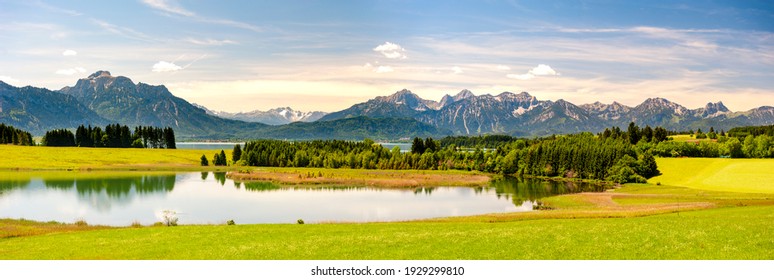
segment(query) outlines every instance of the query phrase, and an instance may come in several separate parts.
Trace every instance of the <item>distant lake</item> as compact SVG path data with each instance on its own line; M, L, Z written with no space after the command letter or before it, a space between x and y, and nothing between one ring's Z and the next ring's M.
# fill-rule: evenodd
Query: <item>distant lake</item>
M223 142L179 142L175 144L177 149L184 149L207 150L232 150L236 144L244 145L243 141L239 143Z
M390 150L396 146L400 148L401 152L410 152L411 150L412 143L377 143Z
M179 149L186 149L209 150L232 150L236 144L244 145L244 142L191 142L178 142L175 146ZM377 143L390 150L397 145L401 150L401 152L409 152L411 148L412 143Z
M582 191L600 191L600 187L559 182L507 179L495 181L480 187L429 187L413 189L381 189L377 188L336 186L285 187L265 182L236 182L227 178L225 173L213 172L144 173L138 172L20 172L2 171L0 177L0 218L20 218L42 221L52 220L70 223L82 219L91 224L127 226L136 221L146 225L161 221L162 211L167 210L176 211L180 224L221 224L230 219L242 224L265 223L295 223L298 218L308 223L325 222L351 222L394 221L491 213L531 211L536 200L552 195Z

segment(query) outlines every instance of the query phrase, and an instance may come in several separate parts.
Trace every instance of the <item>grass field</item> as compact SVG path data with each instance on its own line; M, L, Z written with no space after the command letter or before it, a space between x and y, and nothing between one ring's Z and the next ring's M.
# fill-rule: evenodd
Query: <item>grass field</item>
M0 152L6 160L0 161L0 169L51 170L127 169L152 170L202 169L200 165L200 158L204 153L211 162L215 150L157 149L100 148L58 147L28 146L0 145ZM232 151L225 151L229 159Z
M116 228L0 219L0 259L768 259L774 259L774 174L774 160L665 158L656 160L663 175L651 179L648 184L630 184L602 193L584 193L543 198L543 202L555 210L494 214L392 223L276 225L192 225L173 227L132 227ZM26 147L18 150L0 146L0 150L11 154L13 161L22 165L0 162L1 169L123 169L148 168L142 170L196 168L202 153L210 154L214 151L168 150L128 150L108 151L116 156L92 161L83 159L101 155L106 149ZM361 170L337 170L288 168L263 170L296 178L307 173L309 178L322 177L372 178L376 176L461 174L453 172L421 172L379 174ZM72 176L72 172L56 171L57 176Z
M774 193L774 160L768 159L733 159L711 158L657 158L657 165L663 175L651 178L648 182L653 184L660 183L664 185L680 186L707 190L737 192L762 193Z
M6 239L0 240L0 258L7 259L774 259L774 222L774 206L726 208L636 218L539 220L499 223L456 222L452 223L383 223L359 224L279 225L194 226L137 228L125 228L72 233L65 233Z

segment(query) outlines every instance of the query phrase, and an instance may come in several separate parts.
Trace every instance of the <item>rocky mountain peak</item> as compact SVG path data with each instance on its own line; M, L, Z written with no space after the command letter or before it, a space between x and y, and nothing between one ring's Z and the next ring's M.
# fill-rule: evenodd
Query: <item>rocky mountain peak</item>
M455 101L460 101L458 100L466 99L472 97L474 97L474 94L470 91L466 89L464 89L461 91L453 97Z
M683 115L687 114L689 110L681 105L670 101L664 98L657 97L655 98L650 98L646 99L643 103L636 107L642 110L668 110L672 112L677 115Z
M112 77L111 73L108 71L100 70L96 72L90 75L89 75L87 79L95 79L101 77Z
M702 108L694 110L696 116L703 118L710 118L719 116L730 113L730 110L720 101L716 103L708 103Z
M704 108L704 109L709 111L710 110L720 112L730 112L730 110L721 102L723 101L719 101L716 103L707 103L707 104Z

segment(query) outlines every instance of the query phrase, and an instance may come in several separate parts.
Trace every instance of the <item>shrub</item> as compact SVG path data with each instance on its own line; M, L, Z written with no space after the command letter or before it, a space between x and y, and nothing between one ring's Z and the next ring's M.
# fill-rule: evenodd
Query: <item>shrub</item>
M162 221L164 225L169 226L177 226L178 221L178 217L175 215L178 214L174 211L168 210L164 210L162 213Z
M297 222L297 224L304 224L304 220L302 219L298 219Z
M225 223L228 225L236 225L234 221L235 220L229 220Z
M88 224L83 218L79 218L81 219L76 220L74 224L77 226L88 226Z

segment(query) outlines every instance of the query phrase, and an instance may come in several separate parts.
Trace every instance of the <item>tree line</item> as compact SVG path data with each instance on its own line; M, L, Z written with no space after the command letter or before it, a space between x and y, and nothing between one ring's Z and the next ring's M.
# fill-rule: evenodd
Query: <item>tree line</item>
M774 136L763 134L756 136L750 134L740 140L738 137L718 136L716 141L702 141L696 142L670 141L659 143L656 145L638 145L640 149L651 151L654 155L662 157L719 157L742 158L774 158Z
M495 149L460 150L454 143L444 147L431 138L414 138L410 153L401 153L399 146L389 150L367 139L361 142L336 140L321 140L294 142L275 140L260 140L245 142L244 149L238 148L242 155L231 160L240 165L283 167L312 167L365 169L470 170L511 175L556 176L575 178L603 180L621 183L630 182L642 182L647 178L658 174L656 163L652 155L648 153L639 153L629 141L613 138L602 139L590 133L560 136L529 140L518 139L500 145ZM202 164L205 164L206 157L202 156Z
M735 127L728 131L728 136L735 137L742 139L746 138L748 135L757 136L762 135L766 135L774 138L774 125L765 125L763 126L753 126Z
M33 139L31 133L14 127L9 125L5 125L4 123L0 123L0 144L11 144L16 145L31 146L35 144Z
M66 129L57 129L46 132L43 138L42 145L47 146L66 146L89 147L136 148L161 148L174 149L176 148L174 132L171 127L162 128L147 126L136 126L133 133L128 126L117 124L110 124L103 129L99 127L85 126L82 125L77 128L74 134L70 131Z

